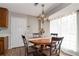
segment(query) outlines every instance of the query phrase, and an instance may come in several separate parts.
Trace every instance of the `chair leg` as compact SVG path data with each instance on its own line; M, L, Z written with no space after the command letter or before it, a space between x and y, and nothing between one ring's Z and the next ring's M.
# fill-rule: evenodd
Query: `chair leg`
M28 50L26 46L25 49L25 56L28 56Z
M51 49L52 50L50 47L50 57L52 53Z
M25 48L25 57L27 52Z

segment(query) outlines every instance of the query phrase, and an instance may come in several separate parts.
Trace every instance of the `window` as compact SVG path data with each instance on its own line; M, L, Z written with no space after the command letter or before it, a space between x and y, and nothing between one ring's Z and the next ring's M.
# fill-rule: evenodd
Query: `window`
M62 44L62 48L73 51L77 51L77 25L76 21L77 23L76 17L76 13L74 13L69 15L68 15L58 19L51 20L50 23L50 33L58 33L58 36L64 36L63 43Z

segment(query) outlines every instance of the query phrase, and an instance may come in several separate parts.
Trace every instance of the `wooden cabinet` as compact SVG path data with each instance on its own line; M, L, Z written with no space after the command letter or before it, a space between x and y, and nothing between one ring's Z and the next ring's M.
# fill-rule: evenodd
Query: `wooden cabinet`
M8 9L0 7L0 27L8 27Z
M4 54L7 50L8 48L8 37L0 37L0 55Z
M3 40L0 40L0 54L3 54L4 53L4 49L3 51L4 47L4 43Z

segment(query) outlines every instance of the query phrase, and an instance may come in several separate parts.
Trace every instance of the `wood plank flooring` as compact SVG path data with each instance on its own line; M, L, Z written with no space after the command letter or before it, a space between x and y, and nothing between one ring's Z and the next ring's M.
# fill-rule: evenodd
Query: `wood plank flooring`
M25 51L24 47L17 47L19 48L8 49L8 51L6 51L4 55L1 56L24 56L25 55ZM64 53L61 51L60 56L71 56L71 55ZM33 56L32 54L31 56Z

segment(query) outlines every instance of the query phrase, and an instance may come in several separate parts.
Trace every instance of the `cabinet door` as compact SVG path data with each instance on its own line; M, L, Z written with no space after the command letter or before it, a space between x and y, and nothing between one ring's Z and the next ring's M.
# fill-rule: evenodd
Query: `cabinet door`
M4 52L4 41L2 40L0 40L0 54L3 54Z
M7 27L8 25L8 10L4 8L0 8L0 27Z

